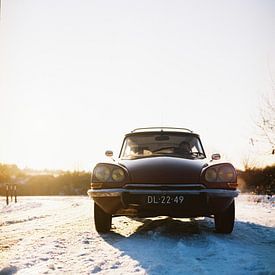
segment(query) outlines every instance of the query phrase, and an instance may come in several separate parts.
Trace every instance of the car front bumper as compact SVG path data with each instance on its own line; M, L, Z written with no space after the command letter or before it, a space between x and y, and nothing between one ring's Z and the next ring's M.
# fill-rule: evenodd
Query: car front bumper
M175 217L185 217L208 216L222 211L228 207L239 193L237 190L215 189L187 190L162 190L148 189L144 190L138 189L132 189L118 188L116 189L92 189L88 190L88 195L107 213L115 215L124 215L145 217L163 215ZM144 202L144 198L147 196L178 196L184 196L184 203L179 205L171 205L158 203L149 205Z

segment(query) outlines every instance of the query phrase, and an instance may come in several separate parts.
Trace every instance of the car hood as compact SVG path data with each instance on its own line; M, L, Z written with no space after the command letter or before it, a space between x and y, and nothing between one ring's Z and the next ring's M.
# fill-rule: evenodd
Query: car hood
M137 159L129 160L119 160L119 164L123 166L128 170L131 183L161 183L165 184L170 183L199 183L201 171L203 167L207 166L207 162L200 160L193 160L174 157L165 157L153 157Z

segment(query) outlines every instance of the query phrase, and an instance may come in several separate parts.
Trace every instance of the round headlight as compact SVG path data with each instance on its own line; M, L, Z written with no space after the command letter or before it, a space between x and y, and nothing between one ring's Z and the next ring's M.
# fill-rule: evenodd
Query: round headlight
M222 181L227 182L231 182L234 178L234 171L231 167L225 166L223 167L221 167L218 172L218 178Z
M97 180L104 182L105 182L109 179L111 172L110 168L107 166L99 166L94 169L94 173L93 173Z
M206 171L205 178L208 182L216 182L217 178L217 173L215 169L214 168L210 168Z
M124 180L125 176L123 169L119 168L115 169L114 169L112 173L112 179L117 182L120 182Z

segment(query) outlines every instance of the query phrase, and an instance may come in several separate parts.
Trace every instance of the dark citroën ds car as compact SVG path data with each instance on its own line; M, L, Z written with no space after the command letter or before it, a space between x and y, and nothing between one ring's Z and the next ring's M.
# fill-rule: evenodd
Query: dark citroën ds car
M216 231L222 233L231 233L234 226L235 212L234 197L238 196L236 171L231 163L214 162L220 158L219 154L212 155L212 159L207 164L205 153L199 135L185 128L158 127L136 129L126 135L124 139L118 160L97 164L93 170L91 188L88 192L89 196L94 200L94 218L96 230L100 232L107 232L111 229L112 217L122 215L138 217L166 216L184 218L199 217L203 216L214 217ZM112 151L106 151L106 155L112 157Z

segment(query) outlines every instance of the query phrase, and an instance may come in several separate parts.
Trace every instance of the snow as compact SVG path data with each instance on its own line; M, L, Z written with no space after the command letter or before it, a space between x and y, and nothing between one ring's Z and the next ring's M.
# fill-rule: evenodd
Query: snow
M185 219L174 219L163 217L144 219L132 219L125 217L114 218L112 231L107 234L99 234L95 231L93 223L93 203L88 197L77 196L73 197L18 197L18 204L13 203L6 207L3 196L0 200L0 274L90 274L94 273L101 274L246 274L275 274L275 215L274 197L249 195L240 195L236 201L236 222L234 230L231 235L218 234L214 232L213 220L209 218Z

